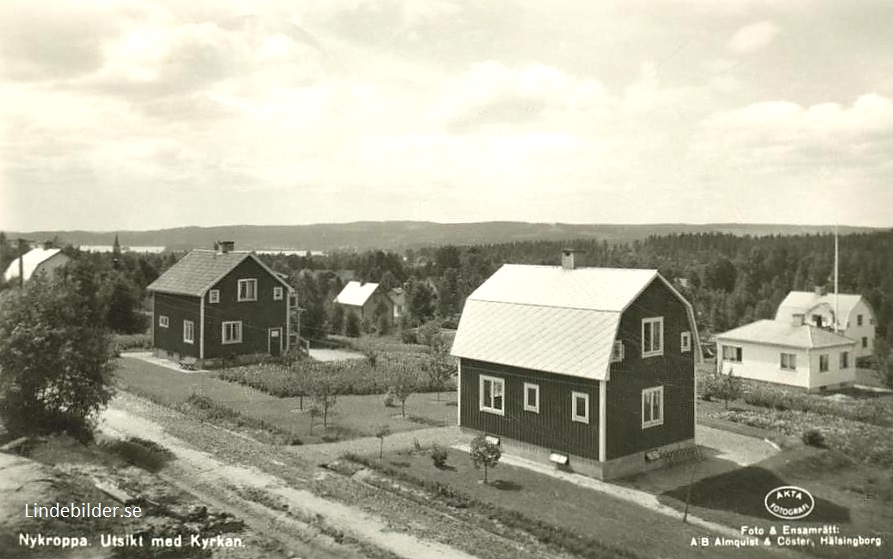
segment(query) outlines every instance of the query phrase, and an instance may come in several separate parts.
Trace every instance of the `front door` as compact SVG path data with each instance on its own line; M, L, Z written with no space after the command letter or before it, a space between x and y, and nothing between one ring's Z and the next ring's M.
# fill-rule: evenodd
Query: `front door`
M272 356L277 357L281 355L282 349L282 327L270 328L268 331L268 351Z

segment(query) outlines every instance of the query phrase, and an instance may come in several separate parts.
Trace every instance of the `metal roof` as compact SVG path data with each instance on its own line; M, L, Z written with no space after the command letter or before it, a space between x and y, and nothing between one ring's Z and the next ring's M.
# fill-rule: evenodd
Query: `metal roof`
M622 313L655 278L663 281L686 306L694 335L695 348L699 348L691 306L654 270L598 268L567 269L552 266L504 265L467 298L451 353L455 356L590 379L607 380L609 376L610 357Z
M379 283L368 283L362 284L357 281L350 281L342 290L334 300L335 303L353 306L363 306L372 295L378 287Z
M19 278L19 260L22 259L22 264L24 280L28 281L40 265L61 252L58 248L49 249L39 248L33 248L22 256L14 260L7 268L4 275L6 281L10 281L15 278Z
M209 250L195 249L182 258L151 284L146 288L150 291L187 295L199 297L245 260L252 259L256 262L289 290L294 290L284 280L271 270L252 253L244 251L232 251L225 253Z
M716 336L718 342L729 341L749 342L770 345L810 349L855 344L854 340L833 332L807 324L801 325L795 325L789 322L777 320L762 319L720 334Z

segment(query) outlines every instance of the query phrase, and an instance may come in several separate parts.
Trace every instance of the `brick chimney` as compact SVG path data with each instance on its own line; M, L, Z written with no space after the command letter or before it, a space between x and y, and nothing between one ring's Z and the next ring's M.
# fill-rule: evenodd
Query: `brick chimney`
M561 263L562 269L567 270L575 270L575 251L572 249L562 249Z
M826 295L827 291L824 286L815 286L814 288L814 292L816 296L821 297Z
M218 241L215 243L215 247L218 253L222 254L226 254L233 251L235 245L234 241Z

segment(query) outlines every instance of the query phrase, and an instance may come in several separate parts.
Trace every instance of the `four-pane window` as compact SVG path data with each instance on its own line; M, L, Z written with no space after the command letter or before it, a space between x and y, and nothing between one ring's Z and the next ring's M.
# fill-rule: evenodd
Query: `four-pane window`
M159 327L164 328L168 328L169 326L169 317L166 315L160 315L159 318Z
M242 342L242 321L227 321L222 323L222 344L233 344Z
M238 301L255 301L257 298L257 279L242 279L238 281Z
M722 351L723 355L722 356L724 361L735 362L741 362L743 356L741 347L735 346L723 345Z
M796 354L788 353L781 353L780 361L780 365L781 369L786 370L796 370Z
M663 424L663 386L655 387L642 390L642 429Z
M219 289L213 289L209 291L209 303L213 304L215 303L219 303L220 299L220 293Z
M642 319L642 358L663 355L663 318L661 317Z
M283 287L278 287L278 286L273 288L273 299L276 300L282 300L283 298Z
M479 390L480 396L480 410L501 415L504 415L504 379L482 375L480 378Z

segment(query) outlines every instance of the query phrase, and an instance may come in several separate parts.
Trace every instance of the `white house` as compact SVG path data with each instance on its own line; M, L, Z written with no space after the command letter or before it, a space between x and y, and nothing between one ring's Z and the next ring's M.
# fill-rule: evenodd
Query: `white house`
M717 335L717 370L726 375L731 371L738 377L794 386L815 390L849 385L855 383L855 360L857 343L852 339L801 321L802 316L798 315L790 321L772 320L760 320Z
M819 287L814 292L798 291L791 291L778 307L775 320L790 324L796 315L802 315L804 323L823 328L834 330L856 341L855 354L856 358L872 356L876 322L874 312L862 296L853 294L827 294Z
M42 273L47 275L47 277L51 277L55 270L63 266L68 263L70 259L58 249L33 248L22 256L10 263L5 272L4 278L7 282L11 282L19 278L20 266L20 259L23 273L24 281L27 281L37 273Z

